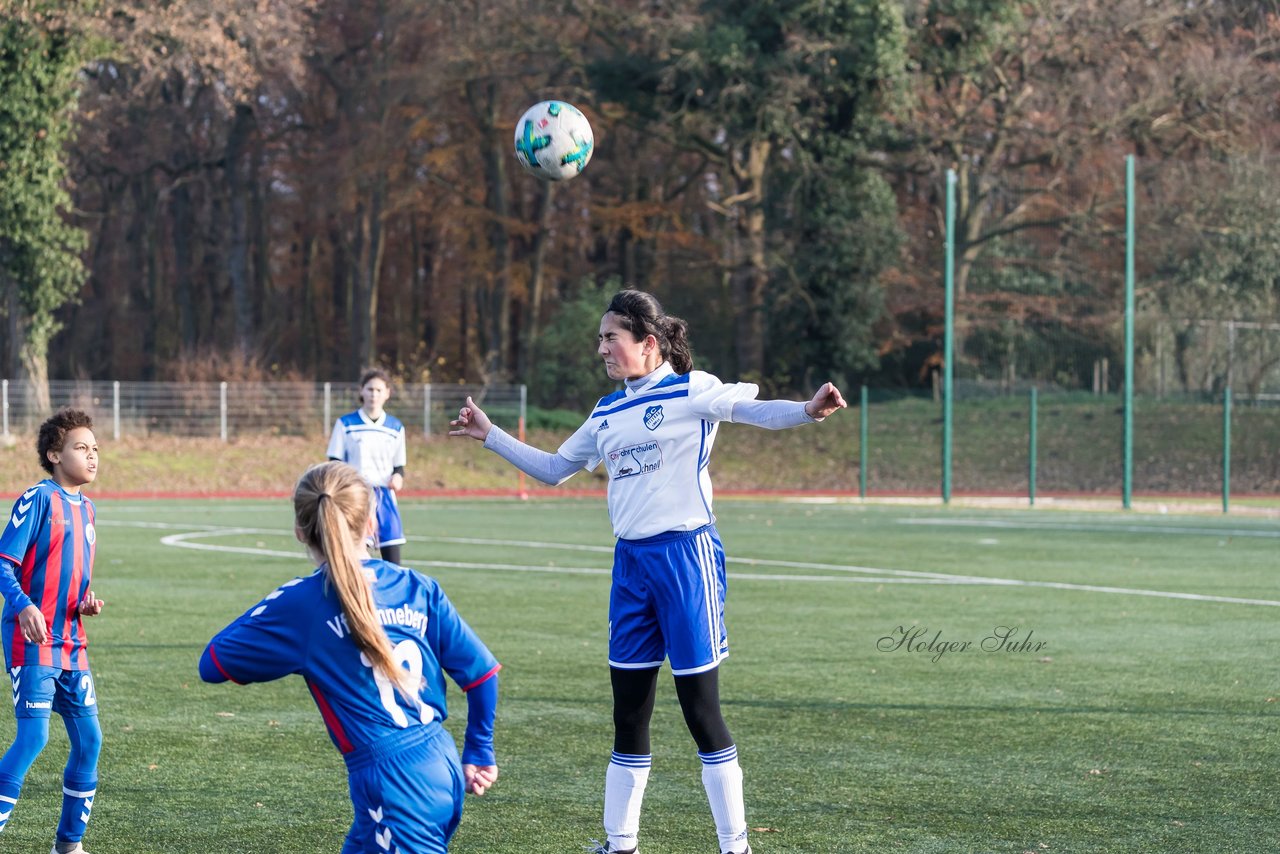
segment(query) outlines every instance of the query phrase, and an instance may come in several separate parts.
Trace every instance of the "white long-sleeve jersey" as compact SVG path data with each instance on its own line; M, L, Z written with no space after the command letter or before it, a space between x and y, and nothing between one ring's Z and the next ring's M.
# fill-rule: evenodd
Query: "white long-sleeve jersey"
M616 538L641 539L670 531L694 530L713 521L711 480L707 468L720 421L736 421L777 429L814 421L804 414L803 403L786 401L754 401L759 387L750 383L725 383L701 370L678 376L666 362L653 373L600 400L582 426L552 455L522 444L494 426L484 444L532 476L549 483L560 483L584 467L592 471L603 461L608 475L608 508Z

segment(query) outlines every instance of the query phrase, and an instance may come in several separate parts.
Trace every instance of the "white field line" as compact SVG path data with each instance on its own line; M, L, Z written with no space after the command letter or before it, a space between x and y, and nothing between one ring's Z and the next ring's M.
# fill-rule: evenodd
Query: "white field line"
M1218 603L1280 607L1280 601L1144 589L1043 581L1035 581L793 561L729 558L729 564L820 570L842 575L765 574L735 571L729 574L735 579L760 581L848 583L979 585L1038 588ZM223 528L215 526L184 526L162 523L113 522L118 526L179 530L183 532L163 536L159 542L167 546L214 552L295 559L305 559L302 551L285 551L253 547L229 546L193 541L198 538L252 534L288 537L286 532L275 529L243 528ZM436 568L450 568L579 575L609 575L611 570L600 568L578 568L511 564L405 560L406 565ZM610 547L530 541L440 537L411 537L413 541L499 546L599 553L612 552Z
M1097 533L1144 534L1170 534L1193 535L1228 538L1233 537L1280 538L1280 529L1244 528L1231 528L1128 524L1096 524L1063 522L953 518L897 518L896 523L906 525L1059 531L1077 531Z

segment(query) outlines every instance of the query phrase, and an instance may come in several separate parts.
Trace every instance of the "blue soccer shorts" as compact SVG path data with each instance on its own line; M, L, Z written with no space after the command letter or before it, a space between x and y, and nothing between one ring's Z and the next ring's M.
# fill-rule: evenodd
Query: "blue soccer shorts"
M404 544L406 540L395 492L388 487L376 487L374 490L376 498L377 541L374 545L378 547Z
M350 793L354 810L354 821L341 850L342 854L384 854L397 851L416 854L444 854L463 814L464 778L458 753L452 737L444 727L436 722L425 727L415 726L346 755Z
M88 670L68 670L44 665L25 665L9 669L13 690L15 716L19 718L50 718L53 711L64 717L86 717L99 715L92 675Z
M628 670L656 667L668 658L674 675L691 675L713 669L729 654L724 619L726 579L724 550L714 525L707 525L694 531L666 533L641 540L621 540L616 541L609 611L609 666Z

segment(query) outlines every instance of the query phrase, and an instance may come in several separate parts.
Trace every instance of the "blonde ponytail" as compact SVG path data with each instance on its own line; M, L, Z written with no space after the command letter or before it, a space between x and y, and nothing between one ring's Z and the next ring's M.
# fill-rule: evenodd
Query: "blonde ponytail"
M408 685L408 672L395 662L390 641L378 620L371 586L365 575L357 550L372 511L372 491L356 470L345 463L332 461L311 467L300 478L294 492L295 523L301 539L317 557L323 558L326 579L336 592L354 643L375 667L385 675L405 697L413 698L418 687Z

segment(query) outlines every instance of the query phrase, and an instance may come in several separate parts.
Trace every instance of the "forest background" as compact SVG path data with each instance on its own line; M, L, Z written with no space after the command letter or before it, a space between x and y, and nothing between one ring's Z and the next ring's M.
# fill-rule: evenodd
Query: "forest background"
M219 380L352 380L363 365L384 364L403 382L526 383L538 407L581 407L602 393L594 333L607 295L622 284L650 290L691 323L698 367L759 382L771 393L806 392L824 379L888 389L928 388L940 363L945 172L957 173L957 377L977 383L1114 390L1120 384L1126 154L1137 159L1139 354L1143 388L1211 397L1231 382L1262 399L1280 361L1280 176L1274 151L1280 115L1280 6L1266 0L918 0L707 0L703 2L422 0L0 0L0 280L4 287L0 373L20 379ZM584 175L562 185L543 183L520 171L510 150L515 120L531 102L567 99L589 115L598 146ZM1230 329L1231 350L1210 344Z

